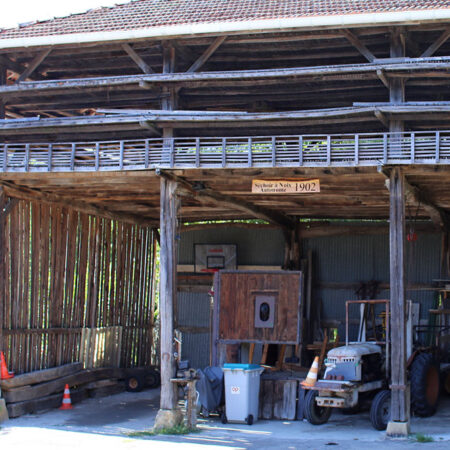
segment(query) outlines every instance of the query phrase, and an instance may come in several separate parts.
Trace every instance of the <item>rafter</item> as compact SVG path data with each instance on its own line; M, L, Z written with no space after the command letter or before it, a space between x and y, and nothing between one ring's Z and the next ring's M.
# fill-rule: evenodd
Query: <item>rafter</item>
M432 202L427 194L420 187L410 184L405 177L405 193L409 196L409 200L416 205L421 205L428 215L435 226L442 231L448 231L450 226L450 221L448 213L443 209L437 206ZM389 183L391 170L388 168L380 168L379 170L386 178L386 186L389 191L390 188Z
M7 181L0 181L4 191L7 196L31 201L38 201L51 204L55 204L84 213L101 217L108 219L121 221L142 226L158 226L155 222L144 218L138 215L127 213L109 211L108 209L76 200L71 197L43 192L38 190L16 185Z
M349 42L370 62L372 62L376 59L372 52L362 43L358 37L349 30L345 28L342 32Z
M122 46L123 49L130 57L143 72L147 74L151 74L155 71L143 60L129 44L124 43Z
M27 79L37 68L45 59L48 56L52 49L52 47L49 48L44 50L37 55L30 63L27 67L24 72L22 72L16 82L17 83L19 83Z
M207 61L224 41L226 40L227 36L221 36L217 38L214 41L208 48L192 65L187 71L187 73L192 73L198 71Z
M279 226L285 231L290 231L295 228L295 221L290 217L279 212L255 205L245 201L226 194L222 194L202 185L196 186L186 180L171 173L163 171L157 171L158 175L172 181L177 182L179 192L190 197L192 197L201 202L212 203L226 207L232 208L246 213L258 219L261 219L273 224Z
M381 111L375 110L374 114L377 119L388 129L389 129L389 121L387 118Z
M426 51L422 53L420 57L424 58L432 56L448 39L450 36L450 28L449 28L444 31L436 41L428 47Z

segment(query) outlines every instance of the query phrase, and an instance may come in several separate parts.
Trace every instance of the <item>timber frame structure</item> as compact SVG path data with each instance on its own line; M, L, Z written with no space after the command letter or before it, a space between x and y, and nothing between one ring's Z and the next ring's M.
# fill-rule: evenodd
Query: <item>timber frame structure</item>
M241 11L245 20L219 19L213 24L194 18L184 27L178 24L119 31L64 34L64 27L90 18L93 12L0 32L0 182L5 196L60 205L98 216L161 229L161 354L162 382L161 409L175 409L176 399L170 381L173 371L173 301L176 290L176 260L175 238L177 222L258 218L282 228L286 239L285 268L298 269L298 242L301 237L300 219L390 219L392 342L392 421L409 426L409 406L406 401L404 243L405 205L414 205L419 219L427 219L437 232L449 233L450 189L450 2L407 2L403 10L390 11L391 0L380 1L382 12L378 12L367 2L367 10L319 12L312 19L298 11L272 25L278 13L256 20L250 11ZM251 193L251 179L320 179L321 193L277 196ZM116 11L118 16L155 0L140 0L95 12L100 22ZM195 2L213 8L215 1ZM177 8L188 7L183 0Z

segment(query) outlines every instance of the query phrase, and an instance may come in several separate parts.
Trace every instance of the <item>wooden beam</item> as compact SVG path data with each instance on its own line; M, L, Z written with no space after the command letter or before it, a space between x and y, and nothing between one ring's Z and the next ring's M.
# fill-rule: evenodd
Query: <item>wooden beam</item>
M50 53L52 49L52 47L51 47L44 50L37 55L30 63L27 67L25 71L20 75L16 82L16 84L21 82L25 80L31 75Z
M177 394L175 386L170 380L175 376L174 339L174 306L177 294L176 283L176 244L175 240L179 203L176 195L177 183L162 176L160 186L160 228L161 232L160 255L160 292L159 303L160 317L161 383L160 410L175 410L177 405Z
M158 136L162 136L162 132L154 125L150 122L146 121L140 121L139 123L141 127L150 130L154 135Z
M420 187L410 184L405 176L403 183L405 192L408 196L408 201L417 205L422 206L429 216L435 227L439 230L444 232L450 229L450 221L448 215L445 210L435 205L430 199L427 193L423 191ZM379 170L386 178L387 187L390 191L390 186L391 170L388 168L383 168Z
M257 219L261 219L276 225L289 232L295 228L295 220L283 214L263 207L257 206L240 199L235 198L226 194L222 194L204 186L196 186L184 179L166 171L157 170L157 174L163 178L177 183L178 189L180 193L194 198L201 202L210 203L239 210L251 215Z
M7 181L0 181L0 185L2 185L6 195L25 200L42 202L51 204L55 204L87 214L93 215L104 218L142 226L155 226L155 222L134 214L117 212L112 212L105 208L76 200L70 197L47 193L38 190L16 185Z
M236 86L246 82L256 86L258 80L264 84L269 79L281 80L292 78L315 79L320 76L322 81L327 81L327 77L335 77L344 78L350 75L355 78L359 76L375 78L377 70L384 70L388 76L407 77L431 77L435 76L446 77L450 66L450 57L440 58L417 59L409 58L377 60L372 63L335 65L311 67L299 67L279 69L228 71L203 72L193 73L170 73L97 77L85 79L72 79L26 82L10 86L0 87L0 95L26 92L30 95L43 91L62 91L66 89L104 89L114 86L138 85L142 82L148 85L167 84L177 84L185 87L193 85L206 87L216 85L227 81Z
M342 32L349 42L370 62L372 62L376 59L372 52L364 45L356 35L349 30L345 28Z
M400 168L396 167L391 170L390 181L390 279L391 337L391 415L387 431L388 435L409 435L410 403L408 393L408 383L406 365L407 361L406 344L406 308L405 285L405 252L404 248L405 236L405 221L404 176ZM400 424L401 430L397 428L395 432L389 431Z
M390 124L388 119L387 118L381 111L377 110L375 110L374 113L375 117L388 129L390 128Z
M426 51L422 53L420 57L423 58L429 57L433 55L448 39L450 36L450 28L447 28L434 43L429 46Z
M124 43L122 46L123 49L130 57L143 72L147 74L151 74L155 71L143 60L129 44Z
M391 104L401 104L405 102L405 84L404 79L398 78L391 78L389 81L389 96ZM391 118L389 125L389 131L397 134L392 137L391 142L391 151L393 154L397 154L401 152L401 134L404 130L404 123L402 120ZM405 48L404 39L402 39L402 29L396 28L391 32L390 53L391 58L405 57Z
M0 86L2 85L6 85L7 77L7 70L5 66L0 64ZM0 119L4 119L6 118L5 109L5 105L4 101L0 97Z
M378 70L377 69L376 73L378 77L382 82L385 86L386 88L390 89L390 83L386 76L385 71L382 69Z
M187 71L187 73L192 73L198 71L207 61L224 41L226 40L227 36L219 36L221 37L217 37L214 41L206 50L192 65Z
M12 60L5 55L0 55L0 65L4 65L7 69L19 75L27 69L27 67L17 62ZM43 79L46 78L41 75L41 74L37 76L37 73L33 78ZM28 77L29 80L32 77Z

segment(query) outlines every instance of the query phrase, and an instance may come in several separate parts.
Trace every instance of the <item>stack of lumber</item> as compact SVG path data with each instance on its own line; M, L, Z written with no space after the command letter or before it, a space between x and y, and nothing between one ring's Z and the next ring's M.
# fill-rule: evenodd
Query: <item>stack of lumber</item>
M24 414L39 412L60 406L65 385L69 385L72 403L76 403L88 397L96 397L114 394L124 390L126 385L118 379L123 377L123 370L106 368L83 370L81 363L73 363L53 368L19 375L11 379L0 381L0 385L10 418L18 417Z
M289 374L281 372L264 373L261 379L259 398L259 418L267 420L277 419L280 420L289 420L302 419L303 405L302 406L301 388L300 381L305 377L290 376Z

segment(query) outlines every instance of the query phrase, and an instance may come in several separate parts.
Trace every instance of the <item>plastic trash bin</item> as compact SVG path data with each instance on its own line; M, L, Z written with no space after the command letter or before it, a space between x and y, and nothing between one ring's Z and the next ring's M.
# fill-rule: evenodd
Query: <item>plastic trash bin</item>
M258 419L260 376L264 370L261 366L253 364L225 364L223 368L225 376L225 407L226 415L222 417L222 422L226 423L227 421L251 424Z

